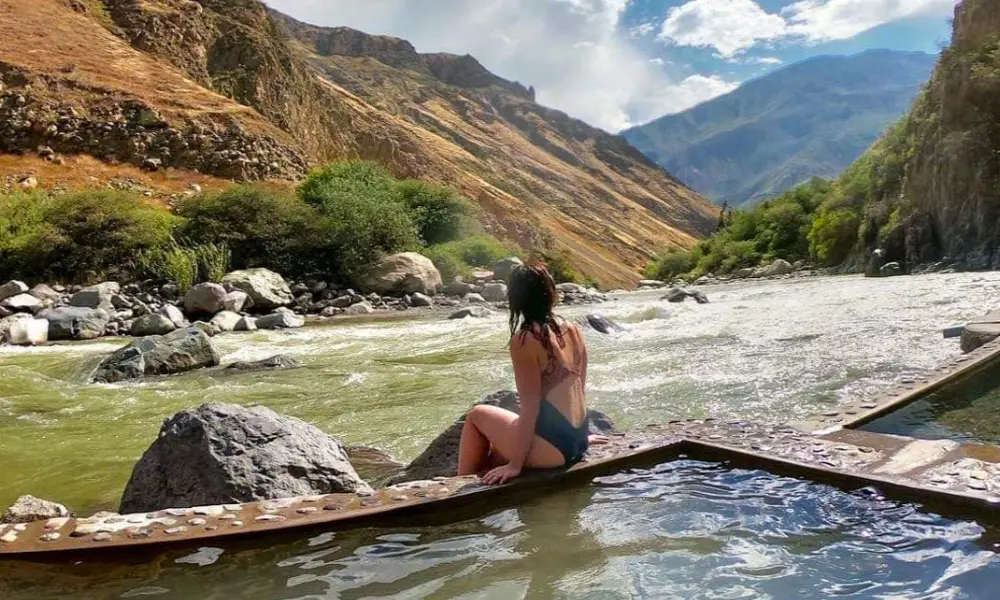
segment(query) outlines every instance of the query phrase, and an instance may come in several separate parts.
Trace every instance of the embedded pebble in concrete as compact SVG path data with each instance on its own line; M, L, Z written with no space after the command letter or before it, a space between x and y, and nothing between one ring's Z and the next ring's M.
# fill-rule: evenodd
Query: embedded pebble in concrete
M56 532L51 532L45 534L40 537L40 540L44 542L49 542L58 540L62 536Z

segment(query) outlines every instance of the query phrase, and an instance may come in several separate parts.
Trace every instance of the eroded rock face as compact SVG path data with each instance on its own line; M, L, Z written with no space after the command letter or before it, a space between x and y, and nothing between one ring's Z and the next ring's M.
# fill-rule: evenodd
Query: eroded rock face
M53 518L66 517L71 515L65 506L29 495L24 495L19 497L14 504L6 509L0 519L0 523L12 524L23 523L29 523L40 520Z
M135 466L122 498L120 510L123 514L167 508L242 502L315 494L366 492L372 489L356 473L339 441L311 425L295 418L278 414L263 406L245 407L228 404L212 403L178 413L164 423L157 438Z
M281 275L267 269L258 268L232 272L223 277L223 284L229 284L247 294L252 302L252 307L257 310L266 312L281 307L287 306L293 303L294 298L288 285Z
M96 383L112 383L149 376L174 374L211 366L217 366L220 362L220 355L207 334L195 327L176 330L164 336L151 336L139 339L111 354L99 366L91 380Z
M390 483L434 478L440 476L450 477L456 475L459 444L465 420L465 414L431 442L424 452L408 465L404 471L391 479ZM494 405L517 413L520 408L517 393L512 391L501 391L489 395L476 404ZM594 410L589 410L590 434L609 434L615 431L615 425L608 416Z
M363 279L363 287L366 292L373 292L383 295L395 295L410 294L418 292L431 296L435 295L443 285L440 273L431 260L417 253L401 253L387 257L370 271Z

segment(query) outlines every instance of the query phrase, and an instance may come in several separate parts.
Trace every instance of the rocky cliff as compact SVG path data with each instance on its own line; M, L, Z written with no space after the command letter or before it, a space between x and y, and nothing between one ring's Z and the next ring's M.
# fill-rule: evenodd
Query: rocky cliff
M532 88L494 76L472 57L418 53L407 41L340 28L312 27L272 12L256 0L37 0L0 4L0 153L89 154L111 164L125 163L151 170L174 168L234 179L296 179L311 165L332 159L361 158L379 160L401 176L426 178L454 186L480 205L487 229L527 247L568 251L581 272L611 285L632 281L654 252L671 245L688 246L715 224L715 208L620 139L534 102Z
M884 243L888 260L905 260L910 267L947 258L973 269L1000 268L1000 4L992 0L966 0L956 8L952 46L944 51L927 87L902 125L898 149L875 165L888 175L876 184L868 211L862 250L870 252L877 243L873 232L884 227L892 228ZM898 207L900 217L895 223L891 213Z

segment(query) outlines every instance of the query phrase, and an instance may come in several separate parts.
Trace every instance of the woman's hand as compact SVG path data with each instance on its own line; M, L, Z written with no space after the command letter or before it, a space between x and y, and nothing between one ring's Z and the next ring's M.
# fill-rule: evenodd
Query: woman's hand
M521 474L521 469L509 464L492 469L482 477L481 482L486 485L501 485Z

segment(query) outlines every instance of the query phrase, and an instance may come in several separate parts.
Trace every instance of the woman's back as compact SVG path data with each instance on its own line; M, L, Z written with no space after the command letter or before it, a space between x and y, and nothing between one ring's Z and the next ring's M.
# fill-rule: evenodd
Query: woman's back
M585 392L587 365L587 351L582 335L575 325L564 322L560 322L543 328L537 326L530 328L532 342L538 346L536 354L542 379L541 385L542 401L547 401L562 414L573 427L578 427L585 421L587 410Z

